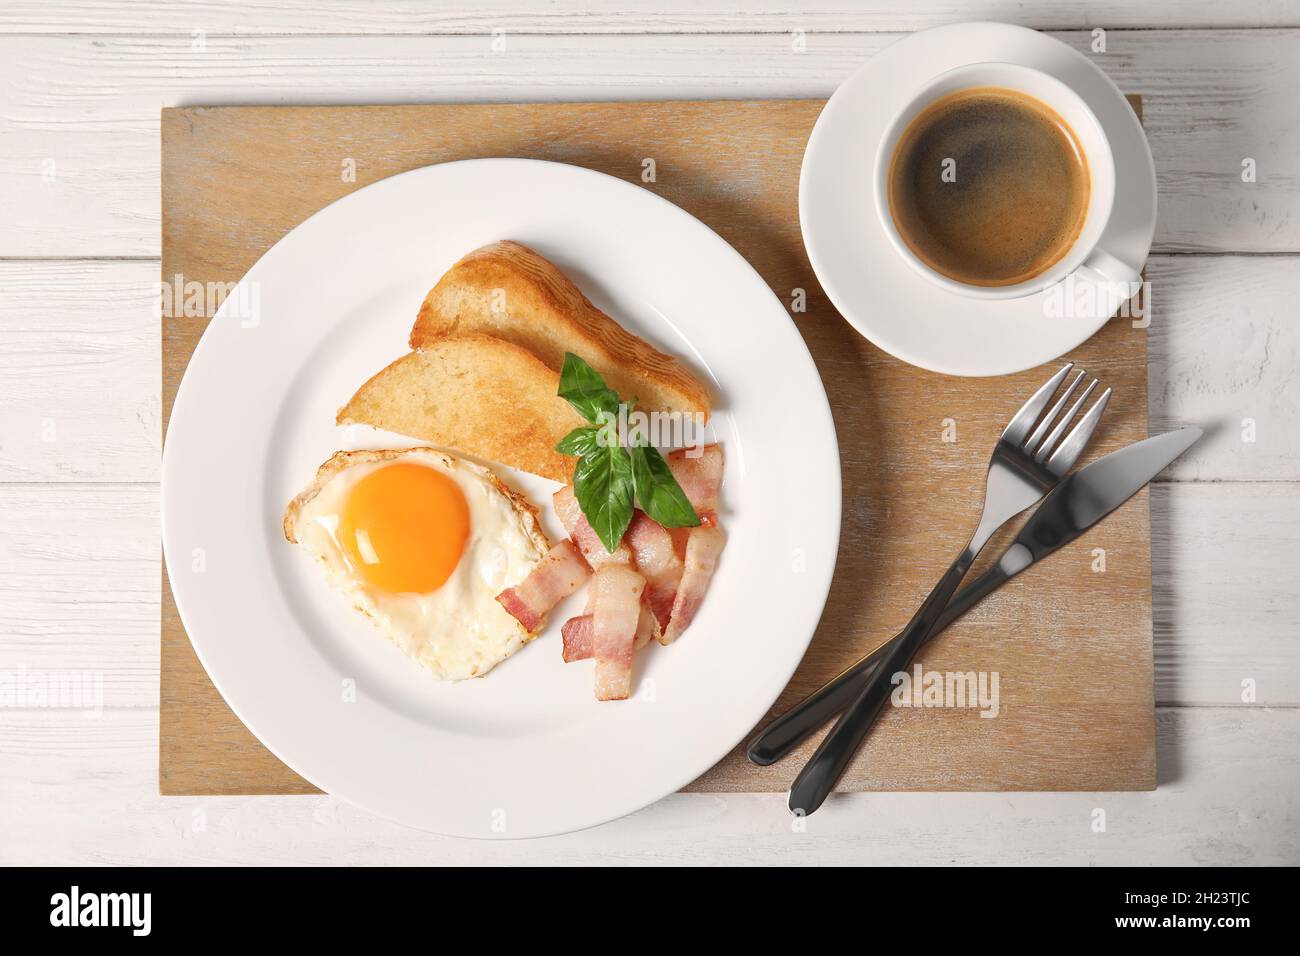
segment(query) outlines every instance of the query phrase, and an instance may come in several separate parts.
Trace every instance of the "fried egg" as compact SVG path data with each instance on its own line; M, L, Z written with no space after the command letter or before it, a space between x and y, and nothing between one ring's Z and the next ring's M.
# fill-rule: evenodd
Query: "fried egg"
M453 680L482 676L533 638L495 599L498 593L523 581L550 546L531 506L487 468L430 447L404 450L338 452L321 466L314 481L287 506L284 522L285 536L322 564L328 585L342 593L405 653L440 679Z

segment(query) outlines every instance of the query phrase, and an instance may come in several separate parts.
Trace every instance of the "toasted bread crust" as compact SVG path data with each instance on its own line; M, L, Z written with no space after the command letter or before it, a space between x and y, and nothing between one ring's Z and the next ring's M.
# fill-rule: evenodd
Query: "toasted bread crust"
M503 240L470 252L449 270L425 298L409 338L412 349L425 349L447 335L478 332L491 334L527 349L558 374L566 351L573 352L591 364L625 401L636 397L641 409L698 413L707 418L711 407L708 389L675 358L658 351L597 309L555 265L519 242Z
M417 447L400 449L338 451L320 466L313 481L287 505L283 520L283 528L286 540L297 545L297 518L304 506L314 499L331 479L352 466L399 459L413 452L428 452L438 455L447 454L436 448ZM539 522L537 510L528 499L508 486L490 469L482 468L482 473L491 485L503 494L520 518L525 533L543 556L550 547L550 542Z
M399 358L367 381L337 414L337 424L363 423L559 481L570 481L575 460L555 451L556 442L585 421L558 394L558 374L522 347L486 334L444 336L422 349Z

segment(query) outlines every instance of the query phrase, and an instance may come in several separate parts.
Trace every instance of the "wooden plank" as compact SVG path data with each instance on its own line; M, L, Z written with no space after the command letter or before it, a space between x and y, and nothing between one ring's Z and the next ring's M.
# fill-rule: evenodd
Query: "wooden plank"
M70 711L0 711L0 864L7 865L381 865L611 865L753 864L1004 865L1295 865L1300 863L1300 787L1300 710L1177 708L1157 712L1160 786L1154 793L996 794L877 793L836 795L797 832L779 794L678 794L603 827L552 838L521 841L474 841L440 837L383 821L332 797L159 797L153 790L157 741L157 711L112 711L97 721ZM1097 810L1105 811L1105 833L1093 830Z
M151 298L158 281L157 261L97 262L0 261L0 456L0 481L157 481L160 447L158 350L159 322L151 313ZM1215 429L1164 475L1167 480L1293 480L1300 476L1300 396L1292 371L1300 361L1300 327L1293 321L1293 304L1300 300L1300 257L1204 256L1153 256L1146 271L1152 284L1153 321L1149 333L1149 407L1153 431L1191 422ZM1242 442L1242 421L1255 421L1256 442ZM53 441L44 441L46 419L54 419Z
M1207 433L1166 475L1180 480L1297 480L1300 476L1300 326L1295 317L1300 295L1300 258L1289 256L1241 257L1174 256L1153 258L1147 270L1153 304L1152 323L1149 332L1149 405L1153 432L1189 422L1207 427Z
M158 682L157 656L159 545L158 494L155 485L68 484L50 485L0 485L0 647L0 673L91 675L102 685L105 707L156 707Z
M231 711L198 660L180 619L164 563L161 572L161 620L159 700L158 789L162 794L179 795L210 793L232 794L303 794L320 792L274 756ZM203 727L200 713L213 718ZM188 573L189 568L179 568L175 574Z
M1268 745L1296 740L1296 728L1279 721L1286 712L1266 710L1267 719L1242 721L1244 707L1206 724L1181 726L1209 714L1205 709L1159 712L1161 790L1153 795L1108 795L1134 823L1117 855L1118 839L1094 853L1096 837L1081 846L1078 822L1067 817L1076 795L959 796L901 794L839 797L812 822L839 820L843 832L821 831L794 845L777 797L741 795L677 796L622 822L574 838L591 837L576 848L565 839L518 844L496 859L500 862L752 862L759 860L794 862L965 862L1297 863L1300 858L1292 828L1284 824L1295 816L1295 754ZM239 861L275 863L297 856L316 862L482 861L483 845L439 840L384 824L330 798L178 801L153 798L156 713L152 709L128 715L139 734L126 746L118 736L87 736L80 716L54 741L44 734L18 739L7 724L30 716L0 709L0 820L0 863L11 863L11 848L20 848L27 863L49 862L53 851L69 863ZM1172 633L1206 638L1205 650L1217 653L1215 668L1238 674L1241 659L1270 677L1291 678L1291 659L1272 668L1268 652L1255 653L1255 636L1295 639L1295 621L1275 598L1291 584L1285 576L1297 534L1287 488L1264 488L1278 500L1260 503L1251 496L1262 489L1231 485L1215 488L1157 487L1152 497L1155 573L1175 581L1164 596L1156 586L1157 689L1185 693L1197 680L1168 682L1167 675L1194 672L1203 662L1200 646L1162 658L1161 619ZM1294 330L1284 316L1254 313L1241 331L1195 303L1219 297L1207 284L1189 305L1189 315L1208 315L1192 334L1180 335L1180 323L1151 329L1152 419L1185 420L1177 409L1199 407L1213 417L1245 393L1266 404L1259 446L1246 450L1206 441L1210 456L1191 455L1171 476L1212 479L1239 463L1242 477L1277 477L1294 457L1282 412L1295 393L1275 349L1292 349ZM576 18L570 3L552 4L535 13L507 9L508 39L529 30L591 32L652 29L786 33L817 18L822 30L907 29L938 19L1055 15L1108 26L1190 27L1229 24L1294 26L1295 4L1193 2L1050 5L1030 1L999 12L996 6L955 2L917 14L903 7L892 12L871 1L858 10L823 13L784 3L790 14L700 7L700 20L676 4L622 14L600 12ZM10 662L3 650L19 647L24 661L38 664L47 650L59 656L50 662L76 668L93 631L95 655L138 624L118 617L118 606L95 598L80 630L71 593L102 573L89 592L119 579L122 561L116 530L96 539L94 559L43 546L41 523L65 536L77 536L82 522L111 522L120 503L112 494L154 496L155 489L113 489L90 510L71 510L59 500L86 490L70 484L49 489L55 499L5 499L0 514L32 516L19 535L0 535L0 563L11 576L34 569L44 579L11 593L17 613L0 620L0 629L50 638L0 645L0 671ZM184 21L194 11L211 23L225 16L231 32L364 32L378 24L385 32L445 30L488 33L494 12L478 21L478 9L418 14L400 0L381 9L306 7L298 0L251 4L188 3L180 12L171 3L92 0L73 2L9 3L0 12L0 33L179 33L183 42L193 29L214 30ZM108 444L100 456L69 454L82 440L5 456L15 445L15 420L25 428L45 404L40 393L66 376L25 375L20 388L5 388L24 368L6 366L0 378L0 479L23 480L124 475L153 469L157 454L141 451L150 430L131 426L111 391L95 389L112 410L100 432L121 429L126 441ZM140 132L103 128L93 138L78 131L66 153L37 149L32 156L55 160L66 176L69 156L92 159L77 170L83 208L91 218L73 219L78 204L47 205L56 220L42 236L85 243L105 209L116 218L136 216L157 175L117 158L118 147L140 148ZM96 376L83 358L126 361L121 370L132 386L147 379L156 354L145 354L125 326L119 334L80 327L65 332L67 345L29 350L37 362L72 351L79 376ZM1198 269L1210 267L1235 275L1254 271L1266 281L1295 273L1294 264L1281 259L1273 272L1268 260L1183 259L1187 273L1170 294L1195 284ZM26 156L9 151L16 139L8 84L0 90L0 127L5 133L6 156L0 156L0 183L12 172L22 191L41 183ZM11 326L0 318L0 356L50 337L20 316ZM109 668L134 660L150 670L149 651L156 640L156 608L150 606L145 652L131 646L102 660ZM130 707L122 690L139 685L142 703L151 704L156 671L119 685L111 698ZM1217 587L1216 602L1202 601L1187 622L1178 596ZM1190 793L1170 793L1170 763L1191 765L1183 781ZM1280 284L1261 293L1266 302L1293 304L1295 296ZM157 513L153 497L128 510L128 524ZM59 588L62 568L72 569L66 594L45 590L29 601L37 586ZM1224 781L1251 781L1261 792L1226 793ZM194 809L216 812L217 826L201 830ZM136 536L156 554L156 523ZM9 225L15 202L0 186L0 204ZM632 96L664 95L664 87L642 76L646 89ZM110 267L143 268L149 280L156 276L156 264L111 263ZM13 316L7 289L0 285L0 316ZM58 255L59 242L47 249L25 248L19 255ZM156 229L156 206L149 223L129 235L135 240ZM19 296L34 301L33 323L45 319L38 294ZM1212 229L1210 248L1238 248ZM100 104L92 103L67 120L81 124ZM923 834L908 822L919 812L928 820ZM66 87L67 76L48 76L47 88ZM95 245L97 254L141 253ZM23 415L9 414L15 402L30 401ZM109 831L98 825L108 814L120 824ZM94 320L111 322L114 309L101 309ZM1229 303L1232 312L1252 304L1249 297ZM1205 685L1215 694L1223 683L1221 675ZM44 263L3 263L22 271ZM122 605L136 603L135 589L129 587ZM157 575L156 557L146 587L151 591ZM1187 741L1170 743L1170 725ZM1244 532L1264 526L1271 532L1258 537ZM869 813L874 825L865 833L860 823ZM1179 132L1190 140L1197 131L1191 124ZM1227 589L1224 578L1252 586ZM1162 526L1162 497L1171 511ZM1284 799L1261 805L1260 794ZM66 288L76 293L78 278L70 277ZM1161 553L1168 547L1169 561L1162 572ZM86 779L96 782L91 805ZM1187 498L1191 491L1208 493L1206 498ZM1237 35L1222 42L1250 42ZM1195 544L1184 544L1184 527ZM1068 18L1055 26L1078 26ZM1011 819L997 816L1006 805ZM365 100L386 98L374 91Z
M1241 680L1255 678L1258 704L1300 706L1300 610L1286 596L1293 579L1291 555L1300 536L1300 485L1293 483L1180 483L1155 485L1151 498L1156 697L1161 704L1241 704ZM158 695L158 547L157 488L149 486L57 485L0 486L0 616L0 671L21 668L65 672L89 670L103 675L107 707L153 707ZM998 627L1014 627L1007 612L996 597L988 613ZM1039 570L1049 574L1068 573L1065 556L1058 556ZM1037 594L1037 581L1028 577L1015 584L1029 598Z
M157 480L161 446L158 373L159 321L152 312L158 282L156 265L130 262L0 262L0 481Z
M1298 704L1300 694L1300 612L1294 599L1295 555L1300 536L1300 484L1262 483L1250 484L1196 483L1157 486L1152 514L1153 584L1158 695L1161 699L1186 704Z
M1215 0L1082 0L1066 5L1050 0L939 0L920 8L883 0L829 3L812 0L735 4L689 0L624 0L618 3L564 0L522 9L518 0L480 0L476 3L427 4L418 0L392 0L379 6L280 0L253 3L195 0L19 0L0 9L0 32L97 34L184 34L200 29L209 34L489 34L494 28L516 33L739 33L809 31L838 33L912 30L965 20L996 20L1044 29L1066 29L1097 24L1109 29L1165 27L1251 27L1300 25L1300 14L1290 0L1240 0L1229 5Z
M989 444L1005 425L1007 395L1029 394L1047 374L1043 368L997 380L952 378L925 373L879 352L850 330L818 293L802 247L795 210L802 145L821 108L820 101L776 101L351 108L172 110L163 115L163 274L200 282L233 281L290 227L353 188L335 174L341 148L353 151L359 184L432 162L503 153L569 161L638 183L641 155L652 155L665 174L650 188L701 218L740 251L783 299L795 288L810 289L807 313L794 315L822 374L837 422L845 488L845 543L817 638L778 706L787 706L901 627L946 564L948 546L935 541L936 501L952 519L978 514ZM1148 504L1143 493L1108 523L1098 539L1112 554L1107 574L1037 575L1034 590L1017 589L960 622L924 653L925 667L1000 679L1006 703L990 720L973 710L897 709L884 718L890 732L873 735L840 785L852 789L1143 789L1155 785ZM261 752L208 684L164 593L162 656L162 780L165 792L293 792L303 783ZM1073 355L1083 366L1106 369L1106 382L1135 400L1112 408L1094 445L1102 452L1146 435L1146 332L1114 322ZM182 371L206 321L170 320L163 330L164 420ZM702 789L731 791L785 787L788 766L762 775L735 753L694 785ZM1085 569L1089 552L1078 542L1061 559ZM956 421L957 440L941 440L947 420Z
M785 35L511 36L498 54L487 37L206 37L198 50L189 35L153 37L0 36L0 115L6 148L0 156L0 200L8 227L0 236L0 256L158 255L158 109L172 104L387 103L584 99L679 98L823 97L871 55L898 38L896 34L817 34L799 54ZM1156 249L1166 251L1300 252L1300 122L1290 101L1300 82L1300 30L1247 31L1111 30L1105 54L1092 54L1122 88L1145 96L1147 126L1160 179L1161 213ZM1054 34L1080 50L1089 50L1092 35L1086 30ZM1258 182L1240 181L1244 158L1257 161Z

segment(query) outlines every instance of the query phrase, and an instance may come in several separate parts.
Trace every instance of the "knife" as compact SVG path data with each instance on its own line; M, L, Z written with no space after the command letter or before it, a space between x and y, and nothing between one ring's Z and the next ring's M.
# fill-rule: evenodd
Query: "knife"
M1200 427L1191 426L1133 443L1090 464L1063 479L1045 499L994 565L952 597L930 637L938 634L1007 580L1081 535L1137 492L1203 435ZM746 752L751 762L766 767L787 755L797 744L852 703L865 680L894 639L890 639L763 729L750 742Z

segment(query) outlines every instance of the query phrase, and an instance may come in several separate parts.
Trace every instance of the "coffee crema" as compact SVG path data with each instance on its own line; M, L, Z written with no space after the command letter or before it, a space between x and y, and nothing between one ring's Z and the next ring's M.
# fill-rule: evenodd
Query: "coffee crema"
M1067 253L1082 230L1089 204L1090 180L1086 157L1075 133L1052 108L1032 96L1002 87L978 87L947 94L925 108L905 129L891 159L887 182L890 213L903 242L926 266L955 281L978 286L1008 286L1027 281L1049 269Z

